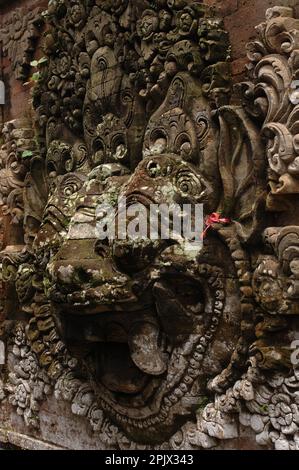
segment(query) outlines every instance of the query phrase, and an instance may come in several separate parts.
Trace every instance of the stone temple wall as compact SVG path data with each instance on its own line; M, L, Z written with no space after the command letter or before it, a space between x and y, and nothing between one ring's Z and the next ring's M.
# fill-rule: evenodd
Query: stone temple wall
M299 318L299 146L298 82L299 78L299 1L293 0L0 0L0 78L6 86L6 103L0 109L0 443L27 449L173 449L299 449ZM148 218L150 205L202 205L206 227L199 246L190 251L190 239L169 236L169 240L141 238L99 237L98 226L119 228L120 219L129 226L133 216L127 211L137 203L142 204ZM126 198L126 207L118 206L119 199Z
M285 0L281 1L265 0L258 1L254 0L233 0L229 1L207 0L205 3L214 7L219 11L220 16L224 18L225 27L229 31L232 48L232 56L233 62L232 73L236 80L243 80L245 66L248 61L246 53L246 44L256 37L255 27L264 21L265 17L265 11L270 8L276 5L287 7L294 7L297 16L299 9L297 0Z
M266 10L276 5L287 6L294 7L297 15L299 9L297 0L230 0L204 0L204 3L214 8L224 20L225 26L230 35L230 39L232 47L232 73L235 80L243 79L245 67L248 61L246 53L246 44L255 37L255 26L264 21ZM11 47L10 55L3 58L3 71L5 78L6 86L9 82L7 93L7 97L10 103L4 108L4 117L5 121L21 117L30 113L30 108L28 108L28 101L30 98L30 88L23 86L22 82L18 81L12 71L14 66L13 52ZM5 25L9 24L12 14L15 10L20 11L22 18L26 18L27 12L33 11L33 12L46 10L47 0L2 0L0 3L1 16L0 17L0 24ZM41 54L37 48L36 55Z

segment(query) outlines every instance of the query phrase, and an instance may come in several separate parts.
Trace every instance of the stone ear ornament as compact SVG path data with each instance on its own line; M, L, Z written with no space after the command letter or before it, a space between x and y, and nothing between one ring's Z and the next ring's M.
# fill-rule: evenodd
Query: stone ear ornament
M266 12L266 21L257 28L258 39L249 45L248 81L232 87L229 37L222 23L207 6L190 1L109 1L51 0L43 17L47 25L44 40L46 59L33 93L36 134L30 121L18 120L4 123L0 151L0 193L5 237L1 254L1 275L5 290L0 309L0 363L0 405L23 417L30 436L43 423L42 405L54 400L69 407L76 427L86 421L93 431L93 441L102 449L180 449L225 448L236 444L242 433L250 436L253 448L298 449L298 368L295 360L299 306L299 235L297 223L297 108L296 89L299 21L291 8L273 7ZM99 238L98 224L117 227L122 216L130 224L135 204L142 203L147 219L150 205L202 204L206 225L201 249L191 258L176 239ZM125 209L117 203L124 197L126 201Z

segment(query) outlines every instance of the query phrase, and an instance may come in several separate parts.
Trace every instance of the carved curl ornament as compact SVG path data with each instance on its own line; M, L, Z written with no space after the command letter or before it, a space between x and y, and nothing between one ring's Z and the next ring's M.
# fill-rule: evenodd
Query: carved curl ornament
M39 147L25 163L18 160L9 138L1 150L2 171L10 172L6 184L0 183L6 214L24 227L23 245L13 256L4 249L2 255L7 281L15 288L20 310L28 320L14 322L8 311L0 335L7 342L9 373L3 377L0 398L12 404L28 425L37 427L39 405L50 394L70 404L73 414L86 417L103 448L128 449L140 448L183 449L222 447L224 440L238 438L240 425L252 428L259 446L298 449L299 424L298 371L291 361L292 345L298 331L299 297L299 230L297 224L298 106L292 85L298 77L298 23L291 8L276 7L267 11L266 20L258 29L259 39L249 46L249 80L233 90L230 77L230 49L228 35L221 20L199 2L163 0L145 1L49 0L45 46L48 62L42 66L40 79L34 91ZM116 206L118 196L125 196L128 203L204 203L205 216L217 211L231 220L227 225L216 224L208 231L202 250L191 259L178 243L97 240L97 206L108 202Z

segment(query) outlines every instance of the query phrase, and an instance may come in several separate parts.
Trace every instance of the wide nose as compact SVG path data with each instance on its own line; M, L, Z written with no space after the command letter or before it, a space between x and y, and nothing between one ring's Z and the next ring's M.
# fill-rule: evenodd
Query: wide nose
M118 270L114 262L109 253L109 248L106 246L99 246L96 240L67 240L62 246L55 258L48 266L48 273L51 286L49 292L50 300L75 303L101 303L109 304L114 302L115 298L121 298L123 301L134 300L135 298L131 290L131 279L126 275Z

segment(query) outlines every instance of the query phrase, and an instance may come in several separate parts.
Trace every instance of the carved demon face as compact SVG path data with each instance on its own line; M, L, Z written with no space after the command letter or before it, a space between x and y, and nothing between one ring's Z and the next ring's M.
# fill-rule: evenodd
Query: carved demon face
M42 224L34 245L37 252L44 254L40 259L46 259L44 282L46 295L51 304L56 327L71 353L79 360L81 372L91 378L96 395L109 416L136 439L151 440L155 429L157 443L170 434L183 418L182 413L188 418L207 393L208 383L228 366L240 334L240 296L235 280L237 276L235 265L227 245L218 237L211 234L191 257L184 240L170 239L99 237L97 227L105 218L107 225L114 223L117 232L120 218L130 223L130 209L136 202L143 205L148 220L151 206L169 205L202 204L205 216L216 210L219 203L217 157L213 126L206 101L199 94L188 114L180 105L184 101L177 98L189 89L182 76L175 79L163 104L150 120L145 134L142 160L131 175L121 161L119 149L121 144L121 155L130 155L125 146L127 139L121 132L120 121L109 116L98 129L94 149L99 164L85 177L79 171L56 178L49 197ZM101 208L110 203L114 212L108 216ZM52 145L49 149L47 160L52 162ZM125 207L119 208L118 200L126 200ZM116 122L118 131L113 130L112 120ZM178 101L173 103L174 92Z
M266 22L258 28L260 39L249 47L251 81L233 90L230 76L228 35L221 22L200 2L181 0L104 0L100 1L58 0L48 2L46 45L47 60L39 61L40 77L34 88L33 103L37 113L38 150L35 146L32 129L19 129L15 122L4 128L4 144L1 148L0 190L3 212L7 218L7 245L1 254L1 269L7 297L2 316L9 320L0 324L0 342L7 339L8 361L0 383L0 392L29 425L37 426L39 405L52 390L57 400L69 401L73 414L88 419L101 446L112 448L185 448L217 446L216 440L238 438L239 423L253 427L259 445L274 443L278 449L298 448L298 357L291 364L290 344L297 344L299 301L298 152L298 101L291 83L298 71L296 40L299 24L289 7L268 9ZM177 230L189 218L192 236ZM180 209L176 223L165 213ZM203 211L206 227L196 224Z
M94 180L85 183L78 199L76 212L72 218L67 238L48 265L49 287L48 294L55 311L55 317L61 333L74 353L78 352L94 378L101 394L116 404L121 401L131 415L149 399L156 413L160 414L163 408L157 399L161 395L162 403L174 406L182 396L190 395L190 405L194 405L205 392L208 379L219 373L228 361L239 332L239 303L237 290L231 280L224 281L228 269L232 280L235 276L234 267L226 246L213 237L206 241L202 250L195 259L191 259L181 246L173 241L129 240L97 240L96 235L96 201L106 196L112 188L116 190L116 180L124 177L111 177L101 184L96 178L103 168L99 167L93 172ZM182 189L181 172L185 178L183 199L187 200L201 194L203 202L208 193L205 181L190 165L179 162L174 155L160 155L153 158L147 157L137 168L133 176L119 190L126 195L128 207L133 202L142 201L145 206L165 194L175 198L180 197ZM162 179L158 172L154 178L150 173L159 166L163 174L166 170L170 173Z

